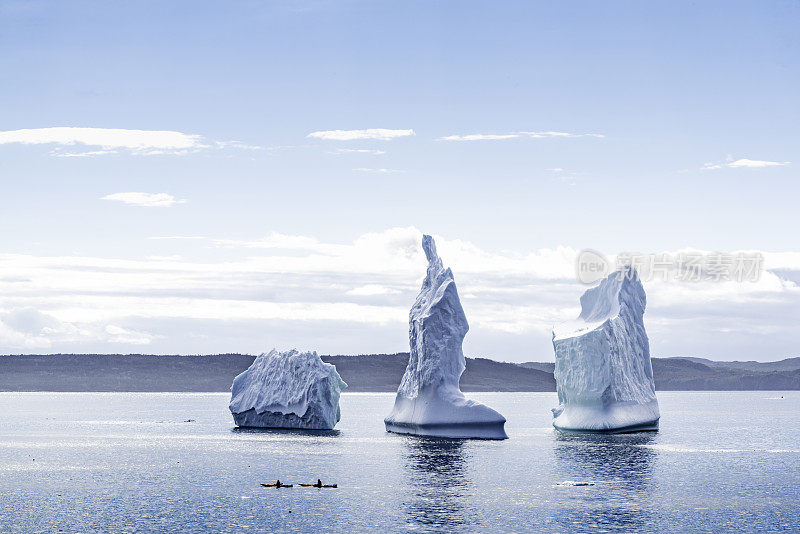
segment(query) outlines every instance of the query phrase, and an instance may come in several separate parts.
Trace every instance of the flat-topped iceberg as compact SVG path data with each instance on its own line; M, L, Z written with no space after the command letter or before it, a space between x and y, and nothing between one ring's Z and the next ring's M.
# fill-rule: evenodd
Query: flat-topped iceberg
M460 377L465 368L465 359L462 350L462 341L469 327L459 299L451 270L444 268L431 236L424 235L422 243L428 262L427 274L409 316L410 359L398 390L393 410L385 420L387 431L408 434L460 438L507 439L504 429L505 418L497 412L480 403L466 399L459 387Z
M250 367L234 379L232 387L232 397L229 407L237 426L250 427L321 429L332 429L340 419L339 397L341 392L346 386L337 372L335 366L323 362L316 352L300 352L296 350L281 352L274 350L259 355Z
M605 278L599 285L588 290L581 297L581 313L577 319L554 329L553 336L556 363L555 368L559 406L553 409L555 427L562 430L619 432L657 429L660 413L656 397L648 341L643 322L646 300L644 290L635 270L630 267L625 267Z

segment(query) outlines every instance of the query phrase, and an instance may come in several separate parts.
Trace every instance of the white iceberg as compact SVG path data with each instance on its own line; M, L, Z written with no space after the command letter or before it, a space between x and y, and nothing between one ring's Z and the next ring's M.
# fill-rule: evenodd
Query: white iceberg
M342 390L347 387L333 365L324 363L315 352L300 352L296 350L281 352L274 350L259 355L250 367L235 378L231 389L232 395L229 407L237 426L250 427L321 429L332 429L340 419L339 397Z
M504 429L505 418L501 414L482 404L466 399L459 387L460 377L465 368L465 359L462 350L462 341L469 327L459 299L451 270L444 268L431 236L424 235L422 245L429 263L422 287L409 316L410 357L407 368L400 384L392 412L384 421L388 432L457 438L507 439Z
M599 285L588 290L581 297L581 313L577 319L553 329L553 341L556 362L554 374L557 384L559 406L553 409L555 427L562 430L619 432L657 429L660 413L656 397L648 341L643 322L646 300L644 290L635 270L630 267L624 267L601 281Z

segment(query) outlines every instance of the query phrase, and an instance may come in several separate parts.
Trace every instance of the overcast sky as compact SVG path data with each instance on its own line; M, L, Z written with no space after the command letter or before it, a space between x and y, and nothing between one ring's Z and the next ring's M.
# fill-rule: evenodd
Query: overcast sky
M423 232L435 234L442 259L452 267L471 329L465 341L466 354L510 361L552 361L551 326L577 316L584 286L575 280L576 253L587 247L612 255L625 252L744 251L763 253L765 270L757 282L645 282L649 302L645 319L653 355L768 360L800 355L800 217L796 206L800 197L800 4L792 1L738 2L465 2L311 1L243 2L5 2L0 5L0 353L99 352L195 353L250 352L295 347L329 354L407 351L407 315L426 268L419 242Z

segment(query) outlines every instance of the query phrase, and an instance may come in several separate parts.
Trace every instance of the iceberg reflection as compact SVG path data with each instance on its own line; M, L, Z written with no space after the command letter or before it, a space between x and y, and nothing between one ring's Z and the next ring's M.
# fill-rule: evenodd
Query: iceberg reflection
M468 456L464 441L432 438L408 438L406 442L406 453L405 464L412 493L403 502L411 529L439 531L445 530L462 531L477 519L476 510L470 504L473 494L467 471Z
M564 434L556 432L555 456L557 472L567 480L594 484L590 486L568 486L556 488L565 507L557 519L566 530L572 529L579 524L587 528L606 529L614 531L649 531L658 530L657 503L652 502L653 476L656 453L646 445L654 440L653 433L623 434Z

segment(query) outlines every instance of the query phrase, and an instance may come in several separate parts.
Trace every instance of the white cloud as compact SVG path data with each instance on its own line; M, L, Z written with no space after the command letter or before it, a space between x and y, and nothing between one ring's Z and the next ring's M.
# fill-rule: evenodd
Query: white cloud
M165 130L149 130L79 127L47 127L43 128L0 131L0 145L9 144L36 145L56 145L49 154L59 157L91 157L124 153L139 155L182 155L213 148L221 150L231 149L248 150L261 150L265 147L247 144L239 141L208 141L201 135ZM92 150L80 149L76 150L75 147L92 147Z
M313 138L327 140L343 141L372 139L377 140L391 140L397 138L416 135L413 129L361 129L359 130L338 130L318 131L308 134L307 138Z
M50 314L44 313L30 307L23 307L0 313L0 346L30 351L46 350L58 345L89 343L119 343L131 345L141 345L148 344L156 337L147 333L123 328L115 325L85 324L80 325L62 321Z
M547 131L542 132L528 131L520 131L520 132L501 134L478 134L456 135L451 135L439 138L440 141L469 141L492 140L499 140L514 139L522 137L526 137L539 139L544 138L572 138L587 137L604 138L605 136L601 134L576 134L563 132Z
M51 151L50 155L57 157L73 158L71 157L80 158L88 158L105 155L118 154L121 152L115 149L86 151L76 152L68 151L58 148Z
M166 261L164 262L173 261L177 261L182 259L182 255L174 254L172 255L151 255L146 257L146 259L156 261Z
M124 192L120 192L101 197L101 200L108 200L119 201L127 204L146 207L168 207L187 202L185 199L177 199L172 195L165 193Z
M140 332L109 324L105 328L105 333L109 335L108 342L115 343L137 345L147 345L153 340L153 336L144 332Z
M123 149L135 152L147 153L153 151L175 151L205 148L201 136L174 131L95 128L69 127L48 127L50 128L24 129L0 132L0 144L52 144L66 146L83 145L101 147L104 153L118 149Z
M346 294L356 296L373 296L380 295L399 294L400 291L378 284L370 284L362 286L347 291Z
M533 138L575 138L586 137L603 138L606 136L602 134L589 133L577 134L564 132L548 131L541 132L529 131L519 132L519 133Z
M736 168L741 167L756 168L774 166L781 166L790 164L790 162L777 162L758 160L752 160L744 158L733 161L728 164L729 167Z
M381 150L367 149L353 149L339 148L334 151L334 153L338 154L355 153L375 155L381 155L386 154L386 151Z
M247 144L240 141L233 140L229 141L217 141L214 143L216 147L221 149L232 148L244 150L264 150L266 147L255 145Z
M792 162L780 162L760 160L753 160L745 158L734 160L729 157L725 163L705 163L702 168L705 170L713 170L725 168L759 168L789 165Z
M50 347L53 338L71 334L75 329L62 323L50 315L43 313L31 307L22 307L0 313L0 339L10 346L25 349L40 349Z

